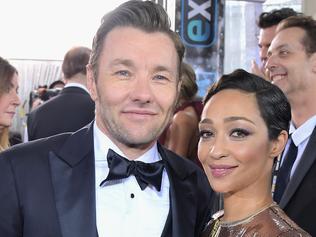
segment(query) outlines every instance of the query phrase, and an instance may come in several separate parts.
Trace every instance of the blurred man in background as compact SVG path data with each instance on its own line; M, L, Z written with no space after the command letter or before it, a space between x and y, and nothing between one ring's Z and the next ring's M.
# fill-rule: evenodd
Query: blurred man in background
M302 228L313 236L316 236L316 169L316 108L315 104L316 98L316 21L310 17L302 16L288 17L278 25L275 38L274 38L268 51L268 59L266 67L269 69L270 80L282 90L290 102L292 117L290 129L290 138L282 156L280 169L278 170L274 194L274 199L292 220L293 220Z
M88 64L91 51L89 48L83 47L74 47L67 52L64 58L62 66L62 71L64 76L65 86L58 95L52 98L34 110L30 112L27 118L27 127L28 139L29 141L65 132L73 132L84 126L93 120L94 116L94 103L89 94L87 88L86 65Z
M259 50L260 62L259 66L254 59L252 62L251 71L255 74L268 80L267 72L265 66L266 66L268 49L276 33L276 27L282 20L287 18L291 16L295 16L300 14L290 8L280 8L282 9L273 10L269 12L262 12L260 15L257 23L260 30L258 42Z

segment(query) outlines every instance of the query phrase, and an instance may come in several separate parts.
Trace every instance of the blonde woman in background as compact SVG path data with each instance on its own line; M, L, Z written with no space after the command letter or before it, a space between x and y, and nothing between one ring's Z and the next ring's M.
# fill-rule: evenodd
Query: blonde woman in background
M18 73L16 69L6 60L0 57L0 152L6 149L10 146L9 141L9 128L12 124L13 117L14 117L17 106L20 104L20 100L18 96Z
M178 101L174 115L171 120L170 124L159 138L159 142L172 151L179 155L187 158L195 162L201 166L201 165L197 157L197 149L199 138L198 123L199 123L201 114L203 109L203 105L201 99L197 98L196 95L198 91L198 86L196 82L196 76L194 71L192 67L188 64L183 62L181 68L181 80L182 82Z

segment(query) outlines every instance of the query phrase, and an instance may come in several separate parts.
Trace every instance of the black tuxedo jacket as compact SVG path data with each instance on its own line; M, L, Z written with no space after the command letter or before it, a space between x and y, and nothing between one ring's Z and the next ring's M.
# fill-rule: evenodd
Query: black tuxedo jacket
M79 87L66 87L56 96L46 102L28 114L27 121L28 137L29 141L66 132L73 132L90 123L94 118L94 103L90 96L86 91Z
M0 154L0 236L12 237L97 237L96 221L94 148L93 143L93 128L91 124L74 133L66 133L15 146ZM170 212L162 236L183 237L192 237L200 235L206 221L210 216L210 211L214 196L207 179L201 169L192 163L159 146L159 151L164 162L170 182Z
M300 161L281 199L279 204L281 208L283 208L287 215L293 220L302 228L313 236L316 236L316 126L311 135L308 143L303 153Z

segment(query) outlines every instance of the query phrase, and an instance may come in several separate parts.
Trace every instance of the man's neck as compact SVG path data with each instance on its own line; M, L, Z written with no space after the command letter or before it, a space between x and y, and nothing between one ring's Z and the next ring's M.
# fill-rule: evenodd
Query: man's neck
M99 118L97 116L96 119L96 124L99 130L107 136L124 154L127 157L132 160L134 160L138 158L152 148L157 141L155 140L150 143L149 143L142 145L136 145L134 146L125 144L121 142L120 142L110 134L106 128L99 122Z
M86 80L86 75L79 73L70 78L65 79L66 83L66 84L73 83L78 83L84 85L86 88L86 84L87 78Z
M303 95L296 95L295 98L289 98L290 103L291 105L292 117L292 121L297 129L299 127L303 124L310 118L316 114L316 102L315 104L316 96L316 90L315 93L306 93Z

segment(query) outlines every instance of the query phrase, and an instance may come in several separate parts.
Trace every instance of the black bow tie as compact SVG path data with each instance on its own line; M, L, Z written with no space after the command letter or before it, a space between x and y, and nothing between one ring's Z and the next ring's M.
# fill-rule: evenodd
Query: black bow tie
M164 167L162 160L152 163L146 163L139 161L132 161L125 158L117 154L113 150L109 149L107 156L107 158L109 169L109 173L106 179L101 182L100 186L102 186L106 181L126 178L130 176L130 175L134 175L141 189L144 190L147 186L149 184L153 185L157 191L161 191L162 174Z

